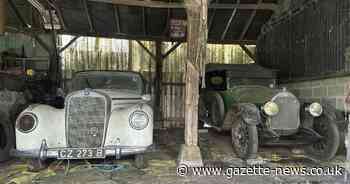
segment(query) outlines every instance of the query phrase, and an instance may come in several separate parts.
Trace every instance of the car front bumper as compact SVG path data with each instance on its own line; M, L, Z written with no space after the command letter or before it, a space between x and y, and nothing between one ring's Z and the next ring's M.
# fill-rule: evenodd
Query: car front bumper
M49 158L59 158L59 150L65 149L67 148L48 148L45 140L43 140L40 149L32 150L26 150L24 151L13 149L10 152L11 156L15 157L28 158L37 158L41 160L45 160ZM107 147L103 147L101 148L105 150L105 156L108 157L115 157L116 159L120 159L122 155L123 156L141 154L147 152L150 148L152 146L145 147L141 147L121 146L109 146Z

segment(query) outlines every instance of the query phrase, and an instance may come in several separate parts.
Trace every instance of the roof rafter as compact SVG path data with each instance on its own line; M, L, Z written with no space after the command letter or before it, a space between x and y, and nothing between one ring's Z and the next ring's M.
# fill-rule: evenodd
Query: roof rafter
M117 5L113 5L113 15L116 28L116 32L119 33L121 32L120 20L119 9Z
M93 2L108 3L120 5L133 6L138 6L152 8L173 8L184 9L185 7L184 3L172 2L153 1L149 0L148 1L132 0L88 0ZM268 10L274 11L277 9L277 5L274 3L261 3L258 7L258 5L254 3L246 4L242 4L236 5L238 4L220 3L213 3L208 6L208 8L215 9L236 9L234 8L241 9L245 9L249 10L253 9Z
M239 40L243 40L249 29L252 23L254 18L255 18L257 11L257 9L255 9L251 14L248 20L245 25L245 26L242 31L240 35ZM258 0L258 4L257 2L258 6L262 3L262 0Z
M221 40L224 40L226 36L227 32L230 27L233 20L237 12L237 8L235 8L232 13L229 19L229 21L228 21L224 31L223 32L221 36ZM237 0L236 5L238 6L240 4L240 0Z
M83 3L85 13L87 17L90 29L90 32L95 32L95 29L93 24L92 17L90 13L90 10L88 4L88 0L82 0L82 5Z

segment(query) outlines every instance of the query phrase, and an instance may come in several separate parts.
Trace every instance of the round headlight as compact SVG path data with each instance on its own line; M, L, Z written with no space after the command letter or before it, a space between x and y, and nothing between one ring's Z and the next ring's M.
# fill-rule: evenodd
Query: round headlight
M267 102L263 107L263 109L266 115L270 116L274 116L278 114L279 112L279 108L277 104L273 102Z
M312 103L309 107L308 109L311 115L315 117L318 117L322 115L323 111L322 105L316 102L314 103Z
M129 122L131 127L136 130L142 130L147 127L147 126L149 122L149 118L148 116L145 112L141 111L136 111L132 113L129 118Z
M36 128L37 123L37 119L36 119L35 115L31 114L23 114L17 121L16 128L20 131L24 133L28 133L32 131Z

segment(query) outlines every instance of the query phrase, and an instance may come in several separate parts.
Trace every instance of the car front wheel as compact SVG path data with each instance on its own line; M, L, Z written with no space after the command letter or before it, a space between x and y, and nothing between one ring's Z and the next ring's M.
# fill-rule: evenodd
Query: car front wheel
M232 126L231 133L233 148L238 157L245 160L248 159L253 159L257 157L258 145L258 136L257 129L256 125L252 125L245 123L243 119L241 118L240 117L239 122L235 122Z
M0 162L2 162L10 159L10 154L9 156L10 149L14 147L14 144L15 138L13 129L9 122L3 117L5 116L0 116Z
M336 155L338 148L340 144L340 135L339 130L337 126L332 120L332 118L331 118L326 115L322 115L321 117L317 118L315 118L313 126L313 129L319 134L320 134L323 138L307 147L306 146L305 152L311 157L318 160L323 161L327 161L331 159Z

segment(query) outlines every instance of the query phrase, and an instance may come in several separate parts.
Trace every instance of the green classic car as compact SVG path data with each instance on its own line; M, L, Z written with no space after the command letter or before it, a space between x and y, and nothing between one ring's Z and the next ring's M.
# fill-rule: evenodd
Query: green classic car
M259 145L267 145L271 146L276 145L299 145L304 146L307 155L317 160L329 160L333 158L337 152L340 142L340 137L338 128L335 122L335 111L331 106L315 102L308 103L304 102L300 102L296 96L285 88L280 89L276 87L276 72L272 70L253 64L241 65L243 64L208 64L206 67L206 73L205 80L206 88L200 92L199 115L200 122L221 131L231 131L232 141L234 150L239 157L243 159L247 159L256 158Z

